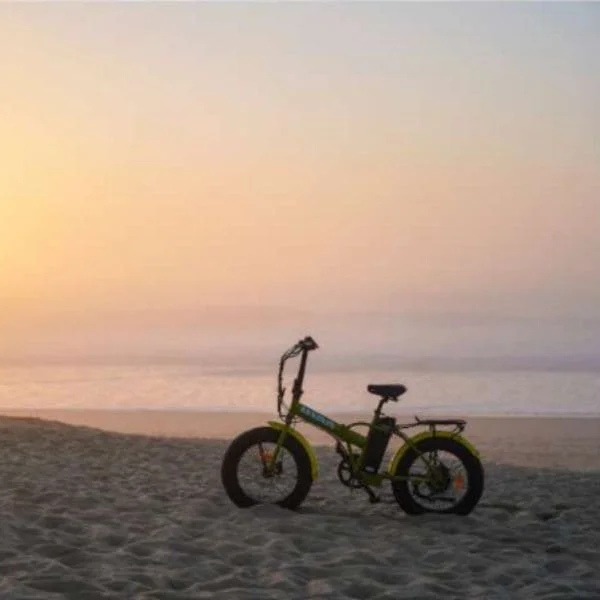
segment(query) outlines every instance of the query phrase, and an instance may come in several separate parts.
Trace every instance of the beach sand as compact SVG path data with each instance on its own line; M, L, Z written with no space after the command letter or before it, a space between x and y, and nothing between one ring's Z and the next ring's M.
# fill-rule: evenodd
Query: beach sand
M57 598L90 599L94 598L337 599L428 599L447 598L568 600L600 597L600 419L470 419L466 434L481 449L487 486L479 506L469 517L441 516L407 517L396 505L388 485L383 488L381 504L369 505L366 494L341 487L336 476L337 457L328 446L317 448L321 474L300 510L294 513L271 505L238 510L228 499L220 483L220 461L231 438L248 427L263 424L268 415L153 413L36 412L45 419L16 416L0 417L1 472L0 503L0 599ZM49 420L53 416L76 425ZM122 431L118 434L89 426Z

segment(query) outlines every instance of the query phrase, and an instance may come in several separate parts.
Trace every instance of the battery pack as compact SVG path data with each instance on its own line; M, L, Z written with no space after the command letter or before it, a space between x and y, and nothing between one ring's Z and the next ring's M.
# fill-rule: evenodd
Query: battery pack
M389 417L380 417L371 428L367 437L367 444L364 453L363 466L363 470L369 473L377 473L381 464L396 422L395 418Z

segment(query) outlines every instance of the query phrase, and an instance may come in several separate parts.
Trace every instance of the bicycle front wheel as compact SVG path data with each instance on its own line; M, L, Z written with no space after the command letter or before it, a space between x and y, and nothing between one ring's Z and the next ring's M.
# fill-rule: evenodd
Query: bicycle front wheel
M239 507L248 507L258 504L276 504L284 508L293 509L298 507L306 497L312 485L312 480L310 460L306 452L299 442L290 435L286 437L274 462L273 458L280 432L268 427L260 427L246 432L234 439L225 453L221 470L222 483L230 499Z

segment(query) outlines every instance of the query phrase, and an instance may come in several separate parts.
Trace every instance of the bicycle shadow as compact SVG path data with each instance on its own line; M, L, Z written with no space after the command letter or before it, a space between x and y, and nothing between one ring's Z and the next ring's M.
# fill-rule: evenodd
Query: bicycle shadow
M562 469L536 468L494 463L486 463L485 467L485 486L482 498L472 513L466 516L428 514L416 516L406 515L395 501L389 484L379 489L380 503L371 504L366 493L360 489L350 490L342 485L335 475L326 475L315 483L304 505L297 510L301 514L332 517L343 519L377 519L420 522L439 519L469 522L484 519L491 522L504 523L512 519L546 522L566 519L574 523L588 520L585 516L593 506L592 512L599 513L597 499L600 495L600 471L573 471Z

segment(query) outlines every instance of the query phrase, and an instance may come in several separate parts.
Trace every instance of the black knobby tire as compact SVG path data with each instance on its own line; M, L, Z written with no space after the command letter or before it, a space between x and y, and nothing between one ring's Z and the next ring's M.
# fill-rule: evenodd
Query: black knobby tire
M416 501L409 486L413 485L409 480L405 480L392 482L392 487L395 498L402 509L408 514L417 515L429 512L448 514L467 515L474 509L483 494L484 482L484 474L481 462L471 451L457 440L443 437L431 437L420 441L415 445L419 452L426 453L437 450L450 453L460 460L467 474L468 488L465 494L457 503L445 508L435 510L425 506ZM402 457L399 462L394 475L406 477L412 465L418 460L422 462L417 452L411 447Z
M239 477L239 463L246 451L260 443L269 443L276 444L279 438L280 432L270 427L260 427L248 431L240 435L232 441L224 456L221 471L221 480L227 494L234 504L242 508L250 507L261 502L246 493L240 484ZM290 435L286 435L283 446L293 458L296 466L296 479L295 486L288 495L274 503L284 508L295 509L300 505L308 494L312 484L312 476L310 459L306 451L298 441ZM257 469L256 477L261 477L260 469Z

